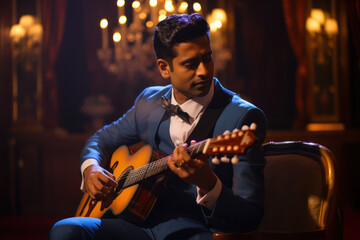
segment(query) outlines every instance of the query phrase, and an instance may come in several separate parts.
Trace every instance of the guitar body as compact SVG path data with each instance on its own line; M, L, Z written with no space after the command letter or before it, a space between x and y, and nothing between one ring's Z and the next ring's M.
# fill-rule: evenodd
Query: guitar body
M110 164L110 170L114 175L116 179L124 178L124 181L118 180L119 186L114 193L109 194L107 197L99 201L91 199L87 193L84 195L76 212L76 216L82 216L100 218L109 210L111 210L113 214L135 223L141 223L146 217L151 210L156 200L155 191L156 186L155 179L149 179L138 184L127 187L122 190L122 185L126 179L126 175L131 171L147 164L153 160L155 154L149 145L146 145L134 154L131 155L128 147L124 146L120 147L113 153Z

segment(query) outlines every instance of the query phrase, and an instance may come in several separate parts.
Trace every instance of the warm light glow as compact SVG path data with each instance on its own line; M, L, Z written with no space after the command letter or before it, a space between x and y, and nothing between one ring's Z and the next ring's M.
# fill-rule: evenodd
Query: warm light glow
M198 12L201 11L201 4L197 2L196 1L193 5L193 7L194 11Z
M150 20L146 22L146 26L149 28L153 27L154 25L154 23Z
M227 21L227 17L226 12L222 9L218 8L214 8L216 9L213 9L212 14L213 19L221 21L222 24L225 24Z
M159 15L165 15L165 17L167 13L166 10L162 9L160 10L159 11Z
M132 3L132 7L135 9L139 8L140 6L140 2L139 1L135 1Z
M165 5L166 6L164 6L166 11L169 12L173 12L174 11L174 7L171 0L166 0Z
M25 36L26 32L24 28L19 24L16 24L12 26L10 32L10 37L18 41L19 40Z
M144 20L147 16L148 15L144 12L142 12L139 14L139 18L142 20Z
M165 19L166 19L166 15L159 15L159 16L158 20L159 18L159 22Z
M215 23L211 23L209 24L210 28L210 31L213 32L217 31L217 26L216 28Z
M42 38L43 29L41 24L34 24L29 30L29 35L33 40L37 42L41 42Z
M312 16L310 17L317 21L321 24L324 24L325 20L325 15L323 11L324 10L318 9L312 9L311 12L310 16Z
M222 27L222 24L220 20L216 20L214 23L215 27L218 29Z
M115 42L119 42L121 39L121 34L119 32L115 32L113 35L113 41Z
M329 19L327 19L325 23L325 30L328 34L332 35L330 34L337 34L338 32L338 25L336 20L331 18Z
M127 21L127 17L125 16L121 16L119 19L119 23L121 24L125 24Z
M130 34L126 34L128 35L126 36L128 41L130 42L134 42L135 40L135 35L131 33L128 33Z
M181 2L180 6L179 6L178 10L180 13L184 13L186 10L187 12L188 4L187 2Z
M35 23L35 19L34 16L30 15L24 15L20 18L19 23L25 30L27 30Z
M315 33L319 33L321 31L321 27L319 22L318 21L314 19L309 17L308 19L307 17L306 24L306 29L310 32Z
M108 23L107 19L102 19L100 22L100 27L103 29L107 28L108 24Z
M151 7L155 7L157 4L157 0L150 0L149 3L149 4Z
M125 0L118 0L117 3L118 8L119 7L123 7L125 4Z

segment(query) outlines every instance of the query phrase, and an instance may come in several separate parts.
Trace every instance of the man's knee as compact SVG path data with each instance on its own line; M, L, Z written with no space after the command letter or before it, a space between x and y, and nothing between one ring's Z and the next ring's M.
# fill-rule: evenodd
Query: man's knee
M100 224L100 219L87 218L75 217L74 218L70 218L62 220L54 224L52 228L49 233L49 240L76 240L81 239L86 240L95 239L96 233L99 228Z

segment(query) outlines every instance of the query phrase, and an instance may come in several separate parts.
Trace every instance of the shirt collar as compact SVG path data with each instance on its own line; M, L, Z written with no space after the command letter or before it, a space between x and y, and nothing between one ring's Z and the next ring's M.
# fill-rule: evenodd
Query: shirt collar
M184 103L180 105L176 100L174 96L174 91L172 88L171 99L171 104L175 105L179 105L183 111L188 113L192 120L195 120L202 111L208 106L212 99L214 94L214 83L213 80L209 91L205 96L201 97L196 97L188 100Z

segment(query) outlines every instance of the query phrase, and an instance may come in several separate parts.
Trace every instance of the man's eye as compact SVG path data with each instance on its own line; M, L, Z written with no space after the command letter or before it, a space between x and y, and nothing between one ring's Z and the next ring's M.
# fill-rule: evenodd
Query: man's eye
M196 69L199 64L198 62L189 62L185 64L185 67L189 69Z
M202 59L204 63L207 63L211 61L212 59L212 55L208 55L210 56L207 56Z

